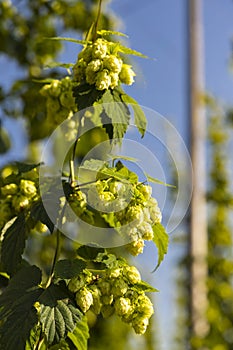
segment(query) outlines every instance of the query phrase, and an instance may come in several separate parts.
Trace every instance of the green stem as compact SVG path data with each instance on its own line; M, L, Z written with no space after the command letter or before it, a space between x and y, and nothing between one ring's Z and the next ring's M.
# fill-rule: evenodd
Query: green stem
M54 271L56 263L58 260L60 252L61 246L60 237L61 239L61 234L59 230L57 228L56 235L56 247L54 256L52 265L50 274L46 284L46 288L48 288L52 281L54 275Z
M93 41L95 41L97 36L97 31L100 17L101 13L102 0L99 0L99 2L97 16L94 26L93 35Z
M55 252L51 269L50 274L47 281L46 286L46 288L48 288L52 281L54 274L55 266L58 260L60 254L61 246L61 233L59 229L57 229L56 232L56 247ZM67 204L67 202L66 202L63 207L61 213L60 217L59 217L57 225L58 227L61 225L64 214Z

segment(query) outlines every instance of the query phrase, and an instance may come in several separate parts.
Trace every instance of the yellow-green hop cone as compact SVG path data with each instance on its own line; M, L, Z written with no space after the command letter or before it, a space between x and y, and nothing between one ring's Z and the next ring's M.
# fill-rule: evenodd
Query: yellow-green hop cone
M120 277L121 278L116 279L113 284L112 286L112 290L111 290L114 296L115 297L122 296L126 293L128 289L128 285L124 280L124 279Z
M141 282L141 276L139 272L135 266L129 266L124 269L124 274L127 279L130 282L128 283L135 284Z
M37 222L37 223L34 230L39 233L44 233L48 231L48 230L47 226L40 222Z
M79 62L82 58L86 63L89 63L91 61L92 57L92 46L89 45L85 47L78 55L78 60Z
M89 288L90 292L91 291L93 299L93 304L91 305L91 309L97 316L100 313L102 305L101 300L101 293L99 289L96 285L90 285Z
M93 278L93 276L91 272L87 270L84 270L84 272L75 277L74 277L69 281L68 288L71 292L75 293L82 288L87 284L91 283Z
M142 317L144 318L140 317L135 317L132 322L132 325L136 334L143 335L145 333L148 326L149 322L148 318Z
M75 297L77 305L79 306L84 313L86 313L89 309L93 303L93 297L91 291L90 291L85 287L81 289L76 293L76 297Z
M27 197L19 195L20 196L15 196L12 201L12 205L16 212L20 212L29 206L29 199Z
M73 70L74 80L78 82L83 82L81 81L85 80L86 73L87 63L83 58L80 58L75 64L73 68Z
M115 309L115 310L118 316L126 316L131 314L132 312L131 304L130 299L122 297L121 297L117 299L116 300L114 305Z
M96 76L96 88L99 90L103 90L108 89L111 83L111 78L107 70L103 70L99 72L98 72Z
M37 189L34 182L29 180L25 180L23 178L20 182L20 189L21 191L24 195L30 197L28 198L32 197L37 194Z
M49 94L54 97L58 97L61 93L61 84L59 80L53 80L49 87Z
M118 86L119 81L119 77L118 73L109 72L111 73L109 74L111 81L110 88L113 89L117 86Z
M108 42L106 40L99 38L94 43L92 49L92 57L95 58L103 59L106 55L108 50Z
M118 268L113 268L115 269L111 269L108 273L109 278L118 278L120 275L122 271L122 269Z
M138 312L149 319L152 315L153 315L154 311L153 305L150 299L145 295L141 295L138 297L137 304L138 304L137 311Z
M147 185L139 184L141 185L137 187L140 191L140 193L144 196L146 200L149 200L150 199L152 194L152 190L151 186Z
M109 295L111 290L111 284L109 282L105 281L102 279L101 278L98 282L98 287L100 290L103 296L104 295Z
M134 241L130 243L127 245L127 249L131 255L136 256L142 253L143 253L144 246L144 242L143 239L139 239L136 241Z
M102 61L99 59L94 59L88 64L86 69L85 71L86 77L86 81L90 84L94 84L97 78L97 74L96 73L100 71L102 68Z
M152 240L154 236L152 225L145 221L138 227L138 229L141 235L144 240Z
M121 71L119 75L120 81L125 84L128 85L132 85L134 81L134 77L136 74L134 72L131 68L131 66L127 64L123 64L122 67Z
M95 59L93 60L87 65L87 69L90 70L94 71L92 72L97 72L101 70L102 68L102 61L99 59Z
M1 192L3 196L13 195L17 193L18 189L18 186L16 184L12 183L10 184L8 184L1 188Z
M138 206L130 206L126 214L126 218L128 222L134 222L135 225L139 225L140 224L144 221L144 217L143 210L141 206L137 205Z
M150 213L150 217L153 223L160 223L162 220L162 215L156 199L152 197L148 202L149 211Z
M108 55L104 58L103 62L104 68L107 68L110 72L119 74L121 71L123 63L122 60L114 55Z

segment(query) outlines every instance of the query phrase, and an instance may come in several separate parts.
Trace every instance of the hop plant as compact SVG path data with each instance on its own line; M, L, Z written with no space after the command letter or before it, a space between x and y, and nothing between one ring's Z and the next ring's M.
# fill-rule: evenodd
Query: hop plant
M46 123L54 127L61 124L66 118L70 117L77 112L77 108L75 102L72 89L73 87L73 80L68 76L60 80L54 80L49 84L45 84L39 92L46 98L46 104L47 118Z
M77 304L81 309L85 314L89 309L93 303L93 298L91 290L89 290L85 287L81 288L76 294L76 302Z
M101 313L104 318L108 318L115 313L125 322L131 324L137 334L141 334L145 333L150 318L154 312L152 303L140 287L140 283L142 283L140 274L135 266L129 266L123 258L118 259L113 254L99 253L96 259L96 262L106 263L106 270L103 270L98 278L90 271L86 269L77 276L72 278L69 282L68 287L71 292L75 294L76 303L81 310L85 313L90 309L97 315Z
M20 213L25 210L29 210L34 202L38 200L39 196L38 191L38 173L37 175L37 179L35 179L33 170L23 175L15 175L12 169L8 176L1 178L3 185L0 192L0 227L2 227L9 221ZM15 182L9 182L14 181Z
M111 42L106 40L102 38L98 38L93 42L86 45L83 50L79 53L77 62L75 64L73 70L74 81L78 83L86 82L91 85L95 85L97 90L106 90L109 88L114 89L119 83L123 83L128 85L132 85L134 78L135 74L130 65L124 63L118 52L116 43Z
M83 218L88 211L94 215L96 209L98 213L110 227L112 227L129 242L126 249L134 256L143 253L144 245L145 240L152 241L154 236L153 226L162 221L162 215L157 202L152 196L152 188L148 185L138 183L134 176L132 182L119 181L119 179L112 177L105 179L97 176L97 181L81 191L76 192L70 196L69 201L72 208L79 217ZM115 167L105 169L109 172L110 171L117 176L122 176L121 171L128 177L135 175L125 167L117 163Z

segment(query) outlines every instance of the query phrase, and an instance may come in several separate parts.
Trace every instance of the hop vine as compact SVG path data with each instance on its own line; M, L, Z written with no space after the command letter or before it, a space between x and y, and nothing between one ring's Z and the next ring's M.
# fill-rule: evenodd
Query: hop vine
M90 159L76 168L84 174L91 172L96 175L93 181L81 181L79 172L75 173L76 149L86 124L91 123L103 129L111 145L120 143L126 132L132 116L142 138L145 134L147 121L144 112L135 100L124 92L121 84L132 85L136 74L130 65L125 61L125 55L145 56L113 40L112 35L120 36L124 34L97 29L101 11L100 0L98 15L85 40L80 40L65 38L50 38L50 40L68 40L83 46L74 64L60 64L68 70L68 75L60 79L39 80L43 85L39 93L44 99L46 114L45 126L52 132L62 123L62 141L74 142L72 152L68 153L69 172L67 177L60 168L59 179L63 186L63 193L57 192L57 182L47 176L44 183L40 184L38 170L43 164L25 164L17 162L1 170L0 177L0 215L1 243L0 274L6 283L0 296L0 344L5 350L46 349L88 349L88 314L90 310L97 315L101 314L105 319L115 314L124 322L132 326L136 334L141 335L145 333L154 311L153 305L146 293L155 292L155 288L143 281L137 268L128 264L126 260L99 246L92 242L73 249L72 254L76 258L60 259L61 242L66 240L60 229L60 224L72 222L65 209L69 205L76 217L93 226L97 223L113 230L124 239L126 249L134 256L143 253L144 241L153 241L158 250L158 267L167 252L168 236L162 224L162 215L156 199L152 197L152 190L147 180L140 182L137 175L123 164L124 160L106 162L99 159ZM33 232L48 234L55 236L56 246L49 271L31 264L26 259L25 251L26 243ZM55 215L52 221L46 210L46 200L53 207ZM59 63L53 62L52 67L58 67ZM46 193L46 199L41 195L41 191ZM14 340L9 336L14 333Z

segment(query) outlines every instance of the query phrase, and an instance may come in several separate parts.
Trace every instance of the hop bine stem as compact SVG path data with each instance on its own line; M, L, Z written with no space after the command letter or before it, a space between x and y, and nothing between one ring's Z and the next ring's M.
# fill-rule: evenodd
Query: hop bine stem
M46 288L48 288L51 283L54 276L54 274L55 266L58 260L60 254L61 246L61 233L59 229L57 228L56 233L56 247L52 264L51 271L46 284ZM63 207L61 213L61 214L58 220L58 227L59 227L62 222L62 221L67 204L67 202L66 202Z

